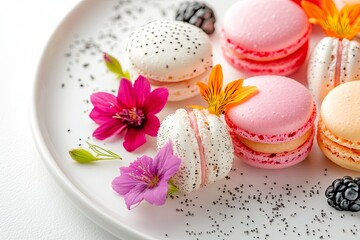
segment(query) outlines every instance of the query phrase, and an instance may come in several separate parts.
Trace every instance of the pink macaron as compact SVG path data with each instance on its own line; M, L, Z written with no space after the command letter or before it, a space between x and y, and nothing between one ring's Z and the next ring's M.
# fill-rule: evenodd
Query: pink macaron
M300 162L306 158L312 147L315 132L314 125L314 121L316 117L316 106L308 89L298 82L287 77L266 75L267 76L258 76L249 78L244 81L244 85L249 85L256 86L259 92L244 104L235 106L229 109L225 113L225 119L232 138L235 150L235 154L242 160L251 165L256 167L272 169L288 167Z
M305 61L308 50L308 41L311 30L307 17L303 10L294 2L286 0L243 0L237 2L230 7L223 18L222 31L222 49L225 57L231 65L248 75L288 75L296 71Z

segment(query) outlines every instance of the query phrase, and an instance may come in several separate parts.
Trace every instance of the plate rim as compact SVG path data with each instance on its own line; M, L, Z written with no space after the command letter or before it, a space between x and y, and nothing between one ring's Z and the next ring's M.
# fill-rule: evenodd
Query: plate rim
M46 135L43 131L40 122L41 117L39 103L40 83L42 82L41 77L48 53L51 48L51 44L56 40L60 30L69 22L71 17L79 11L84 6L93 1L84 1L82 0L77 3L62 19L55 27L43 48L37 66L31 89L30 100L28 104L29 113L28 114L33 139L37 150L43 162L57 183L66 194L65 194L83 215L87 217L93 222L117 238L128 239L142 239L157 240L149 236L117 221L116 219L100 209L81 191L68 179L66 175L57 164L54 156L45 140Z

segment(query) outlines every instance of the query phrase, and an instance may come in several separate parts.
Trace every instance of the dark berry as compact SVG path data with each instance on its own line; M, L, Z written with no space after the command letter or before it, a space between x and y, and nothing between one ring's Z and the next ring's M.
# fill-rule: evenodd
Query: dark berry
M185 2L181 3L176 13L176 20L186 22L196 26L202 29L204 32L208 34L212 34L215 30L214 24L215 24L216 19L213 10L204 3L200 2L193 1L191 2Z
M343 211L350 211L355 212L360 211L360 178L353 179L351 176L346 176L341 179L337 179L333 181L332 185L327 188L325 192L325 196L327 197L327 201L330 206L338 210Z

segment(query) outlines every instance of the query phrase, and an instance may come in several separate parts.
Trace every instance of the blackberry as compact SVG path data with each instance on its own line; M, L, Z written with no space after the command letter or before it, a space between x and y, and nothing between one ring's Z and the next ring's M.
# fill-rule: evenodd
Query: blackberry
M204 3L195 1L188 2L188 1L180 4L179 8L177 9L176 16L176 20L186 22L196 26L202 29L205 33L210 34L212 34L215 30L214 24L215 24L216 19L213 10Z
M325 196L327 197L327 201L330 206L338 210L343 211L349 211L356 212L360 211L360 178L358 177L353 179L351 176L346 176L341 179L337 179L333 181L332 185L327 188L325 192Z

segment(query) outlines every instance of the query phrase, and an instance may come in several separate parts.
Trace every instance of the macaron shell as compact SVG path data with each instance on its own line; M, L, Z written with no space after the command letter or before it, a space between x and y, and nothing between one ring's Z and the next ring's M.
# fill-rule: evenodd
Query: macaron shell
M320 118L318 122L318 128L325 137L335 143L339 144L339 145L344 147L349 148L360 151L360 142L353 142L343 138L335 135L328 129L326 127L320 116Z
M197 85L195 84L198 82L202 82L206 83L208 80L209 76L211 72L211 68L207 68L207 70L201 74L191 79L183 80L185 81L173 82L162 82L161 85L155 85L149 80L153 90L154 89L160 87L164 87L168 89L169 93L168 101L179 101L183 100L199 95L199 89ZM131 72L131 79L135 79L140 75L136 70L132 69Z
M242 160L249 165L256 167L268 169L277 169L289 167L294 165L302 161L307 157L310 152L312 147L315 130L314 126L312 126L312 133L307 141L302 145L298 148L292 151L274 154L262 153L254 151L245 146L237 137L236 133L232 132L230 133L232 137L234 145L235 150L235 154Z
M308 72L307 74L309 90L311 91L315 101L318 103L321 103L323 99L327 94L334 86L335 72L336 64L338 56L338 45L339 39L330 37L325 37L317 44L311 55L308 67Z
M179 21L163 20L165 21L154 21L147 24L138 29L130 36L127 47L131 68L135 70L139 74L155 80L169 82L180 81L192 78L201 74L208 68L212 66L212 46L209 37L199 28L187 23Z
M343 46L342 57L340 72L340 84L356 80L360 80L360 43L356 41L352 40L350 41L346 39L343 39L342 42Z
M249 59L258 60L281 58L294 52L307 42L310 31L310 25L304 12L299 6L291 1L277 0L267 1L269 0L243 0L238 1L229 8L223 19L223 29L226 39L229 43L234 45L233 49L237 49L240 54Z
M316 109L309 91L300 83L290 78L279 76L259 76L250 78L244 80L244 86L250 85L258 87L259 93L247 100L246 104L241 104L228 109L225 113L225 119L229 127L240 136L248 139L254 141L269 143L275 143L289 141L303 135L312 126L316 116Z
M308 67L308 73L307 75L309 88L316 102L321 103L326 95L335 87L335 85L360 79L360 43L354 40L350 41L346 39L340 40L336 38L329 37L325 37L317 44L311 56ZM335 79L336 71L340 71L338 83ZM341 48L339 48L341 43Z
M346 83L342 84L332 90L325 98L321 106L321 118L327 129L332 132L332 134L337 136L360 145L360 81L353 81Z
M276 75L280 75L285 76L289 75L293 73L303 64L306 59L307 54L308 50L308 41L303 46L293 53L283 58L271 61L255 61L238 57L234 51L225 43L223 43L222 48L224 56L229 63L233 66L249 76L262 75L269 75L267 74Z
M201 176L200 155L198 146L194 131L192 130L187 112L185 109L178 109L175 113L168 116L162 121L160 128L158 132L157 145L158 149L165 145L170 139L173 147L174 154L178 156L182 161L179 170L172 178L173 182L181 192L187 193L200 188L201 182Z
M201 111L194 109L194 111L198 120L198 125L200 134L204 147L204 151L206 159L207 173L207 184L212 183L227 176L231 169L234 157L234 151L232 141L230 135L227 130L226 125L215 115L210 113L206 110ZM205 133L210 132L210 135Z
M338 165L345 168L356 171L360 171L360 156L359 152L340 145L332 141L328 138L319 130L318 131L317 136L317 140L319 147L326 157L333 162Z

